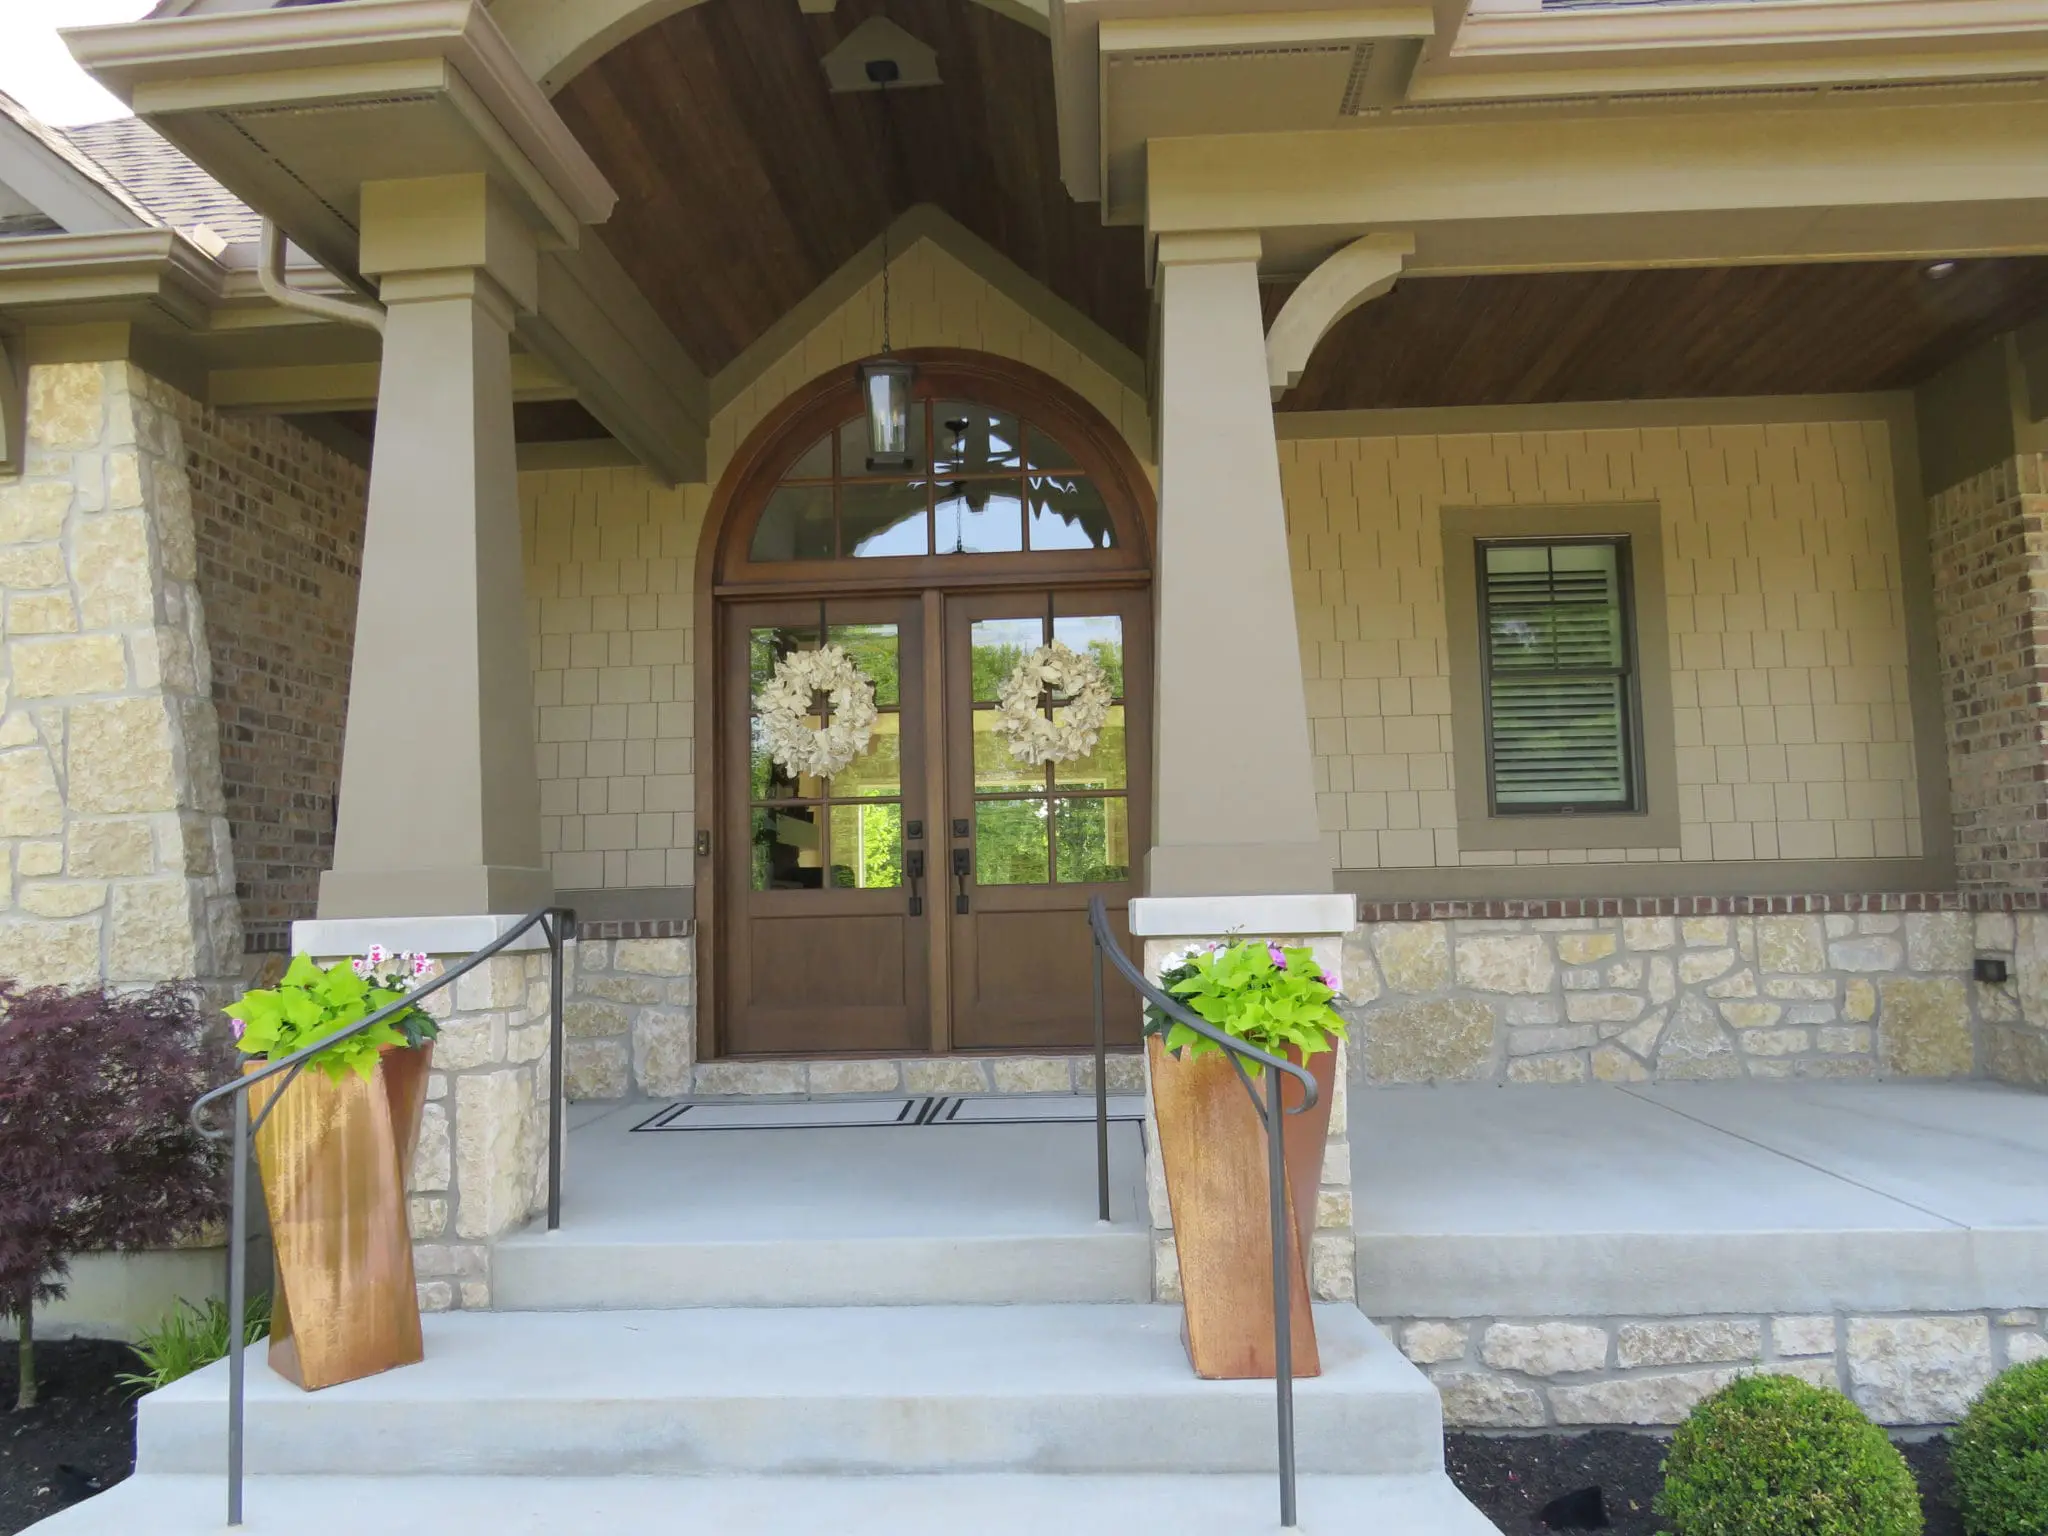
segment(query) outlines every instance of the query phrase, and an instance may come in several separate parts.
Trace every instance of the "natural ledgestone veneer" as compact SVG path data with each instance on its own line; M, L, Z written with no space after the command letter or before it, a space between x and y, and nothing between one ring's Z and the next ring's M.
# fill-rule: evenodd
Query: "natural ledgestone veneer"
M27 984L94 985L193 979L221 998L237 989L243 952L229 829L224 813L210 657L198 581L194 511L175 392L124 362L38 365L29 374L25 473L0 482L0 594L5 603L4 662L0 662L0 973Z
M2012 1080L2048 1082L2048 918L2033 912L1945 910L1824 910L1628 916L1497 916L1496 904L1473 904L1488 915L1366 921L1344 938L1342 968L1354 1030L1351 1062L1362 1083L1497 1081L1528 1084L1813 1077L1969 1077L1985 1072ZM1978 953L2001 955L2015 968L2015 980L1996 986L1976 983L1970 969Z
M2037 1309L1939 1315L1813 1315L1662 1318L1382 1319L1382 1330L1440 1389L1448 1428L1493 1430L1599 1426L1664 1427L1680 1423L1698 1402L1743 1374L1785 1374L1845 1391L1879 1423L1898 1426L1952 1424L1998 1369L2048 1354Z
M495 955L427 1002L440 1028L409 1188L419 1299L425 1311L484 1308L491 1304L491 1242L546 1212L550 1073L548 954L528 951Z

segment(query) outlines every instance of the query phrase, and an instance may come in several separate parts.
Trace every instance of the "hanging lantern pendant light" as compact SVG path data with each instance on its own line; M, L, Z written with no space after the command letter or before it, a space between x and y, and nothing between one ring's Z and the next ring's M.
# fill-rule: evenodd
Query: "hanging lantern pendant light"
M880 356L860 363L858 371L868 430L868 470L909 470L915 462L910 437L910 405L915 366L891 355L890 333L891 305L888 224L885 220L882 236L882 346ZM896 60L884 58L868 61L865 72L882 93L885 135L888 129L887 87L900 76Z

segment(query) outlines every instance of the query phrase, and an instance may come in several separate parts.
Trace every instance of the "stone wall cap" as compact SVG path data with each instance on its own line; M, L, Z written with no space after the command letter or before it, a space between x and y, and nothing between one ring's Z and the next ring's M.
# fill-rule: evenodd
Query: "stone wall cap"
M374 943L399 951L420 951L442 957L472 954L518 924L526 914L488 914L303 920L292 923L291 951L323 958L363 954ZM538 926L508 945L508 951L544 950L549 946Z
M1220 936L1238 932L1276 936L1298 936L1345 933L1357 924L1357 898L1351 895L1322 893L1233 896L1147 897L1132 899L1129 908L1130 932L1139 937Z

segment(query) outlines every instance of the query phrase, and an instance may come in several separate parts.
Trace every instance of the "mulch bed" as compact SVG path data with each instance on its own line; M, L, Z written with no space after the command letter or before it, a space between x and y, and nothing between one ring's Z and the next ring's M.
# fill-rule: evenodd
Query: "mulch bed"
M1652 1435L1613 1431L1594 1432L1505 1437L1453 1433L1446 1436L1447 1470L1460 1490L1508 1536L1538 1536L1547 1529L1538 1516L1553 1500L1597 1485L1601 1490L1607 1526L1561 1525L1555 1529L1606 1529L1620 1536L1652 1536L1670 1529L1651 1513L1651 1503L1662 1483L1661 1466L1668 1442ZM1926 1536L1963 1536L1954 1504L1946 1441L1937 1439L1900 1445L1921 1489Z
M12 1536L35 1522L128 1476L134 1456L134 1390L116 1383L115 1376L137 1368L133 1353L125 1344L84 1340L39 1342L36 1348L37 1406L23 1413L13 1410L17 1389L16 1353L11 1322L0 1335L0 1536Z

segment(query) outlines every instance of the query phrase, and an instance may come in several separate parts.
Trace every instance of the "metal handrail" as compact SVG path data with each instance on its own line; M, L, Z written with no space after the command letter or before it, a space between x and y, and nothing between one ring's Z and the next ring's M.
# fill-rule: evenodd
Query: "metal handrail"
M335 1045L360 1034L448 986L539 925L548 941L551 956L548 1230L559 1228L561 1200L564 1009L563 948L566 934L576 923L573 909L544 906L534 910L501 935L429 981L342 1030L206 1093L194 1103L190 1116L193 1126L209 1140L233 1140L228 1292L229 1360L228 1526L242 1525L245 1409L245 1345L248 1167L255 1135L308 1062ZM249 1090L282 1074L285 1079L251 1124L249 1113ZM232 1126L225 1130L211 1124L205 1112L221 1099L232 1099Z
M1319 1092L1311 1074L1299 1065L1252 1046L1217 1027L1150 982L1130 960L1110 930L1104 899L1098 895L1089 900L1089 920L1093 944L1094 1034L1099 1214L1105 1224L1110 1220L1108 1162L1106 1055L1102 967L1105 954L1143 999L1175 1021L1223 1047L1267 1133L1275 1317L1276 1411L1282 1529L1297 1527L1295 1432L1292 1383L1291 1278L1286 1247L1287 1186L1284 1151L1284 1115L1304 1113L1318 1103ZM1287 1110L1281 1101L1281 1075L1297 1078L1304 1090L1302 1104ZM1246 1059L1265 1067L1266 1099L1263 1104L1243 1064Z

